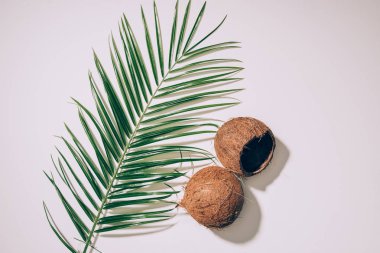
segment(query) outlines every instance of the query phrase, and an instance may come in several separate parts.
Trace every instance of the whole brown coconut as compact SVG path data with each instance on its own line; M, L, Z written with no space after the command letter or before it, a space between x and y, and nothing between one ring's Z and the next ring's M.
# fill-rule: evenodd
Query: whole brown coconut
M221 228L233 223L241 211L244 201L244 193L240 181L234 174L223 168L215 166L209 166L199 171L192 176L185 189L185 193L180 205L185 208L190 215L199 223L210 228Z
M256 119L247 117L237 117L223 124L219 129L215 137L214 144L216 154L223 166L239 175L250 176L258 173L265 169L272 159L275 146L275 139L271 130L262 122Z

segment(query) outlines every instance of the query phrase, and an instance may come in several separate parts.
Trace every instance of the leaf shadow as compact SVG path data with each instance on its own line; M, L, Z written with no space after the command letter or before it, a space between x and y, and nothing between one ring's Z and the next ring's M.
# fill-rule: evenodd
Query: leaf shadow
M205 115L208 115L208 117L206 116L205 119L209 119L210 114L214 113L215 112L232 107L237 104L233 104L231 105L225 105L221 107L210 109L205 109L201 111L192 112L188 112L178 115L168 117L164 119L159 119L155 122L163 123L162 122L169 119L171 120L180 119L186 117L195 117ZM204 141L206 139L201 139L203 140L197 140L193 142L188 142L191 143L195 143ZM191 105L191 103L188 104ZM212 138L213 140L213 137Z
M208 55L212 53L223 51L229 49L240 49L240 46L230 46L226 47L213 49L203 53L201 53L197 55L190 58L186 58L181 60L179 63L182 64L188 62L190 60L195 60L203 57L204 56Z
M223 73L229 70L230 71L234 71L232 70L238 71L242 69L237 69L240 67L233 65L230 66L224 66L227 67L236 67L236 69L216 69L204 70L200 72L187 73L186 76L180 76L184 73L177 73L175 74L171 73L172 76L171 76L166 80L165 81L166 84L174 84L180 81L184 81L189 80L194 77L199 77L203 75L214 75ZM220 65L217 66L220 67ZM187 71L183 72L186 73L186 72Z
M175 92L176 93L165 95L165 97L164 98L158 97L157 100L158 101L162 100L167 99L189 95L193 94L196 92L203 92L208 91L226 86L233 84L239 81L240 80L228 80L230 81L226 81L215 84L205 84L198 87L190 87L187 89ZM232 76L233 75L229 76L232 77Z
M116 238L129 237L145 235L152 234L164 231L169 229L175 225L174 223L172 224L163 225L149 226L142 226L131 229L128 230L132 231L136 231L144 229L150 229L147 231L134 232L124 233L112 233L99 235L101 236L99 237ZM127 230L129 229L124 229ZM124 230L119 230L122 231Z
M124 238L144 235L153 234L164 231L169 229L175 225L175 223L171 223L173 224L160 225L150 226L148 225L136 227L132 229L124 229L124 232L125 231L129 230L130 231L137 231L143 229L150 229L148 230L139 232L135 232L121 233L96 234L93 245L94 244L95 244L98 239L101 238ZM89 247L89 253L101 252L99 250L93 247ZM123 231L123 230L118 230L120 231L118 232Z

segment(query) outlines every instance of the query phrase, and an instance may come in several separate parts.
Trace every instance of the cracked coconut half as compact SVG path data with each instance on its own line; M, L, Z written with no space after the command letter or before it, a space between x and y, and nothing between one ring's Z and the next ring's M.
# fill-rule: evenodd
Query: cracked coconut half
M276 145L274 136L271 130L262 122L256 119L248 117L239 117L228 121L220 127L215 137L214 145L217 156L224 167L241 176L251 176L260 172L265 169L272 159L274 150Z

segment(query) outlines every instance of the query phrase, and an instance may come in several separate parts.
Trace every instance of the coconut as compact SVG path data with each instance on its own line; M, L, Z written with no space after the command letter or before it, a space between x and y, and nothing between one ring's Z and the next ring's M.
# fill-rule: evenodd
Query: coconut
M216 166L210 166L205 168L204 168L193 175L186 186L184 196L180 204L180 206L184 207L191 216L199 223L210 228L222 228L232 223L238 216L242 208L244 201L244 193L239 179L231 172L223 168Z
M248 117L239 117L228 121L220 127L215 137L214 145L217 156L224 167L239 175L250 176L258 173L265 169L272 159L275 146L275 139L271 130L262 122L256 119Z

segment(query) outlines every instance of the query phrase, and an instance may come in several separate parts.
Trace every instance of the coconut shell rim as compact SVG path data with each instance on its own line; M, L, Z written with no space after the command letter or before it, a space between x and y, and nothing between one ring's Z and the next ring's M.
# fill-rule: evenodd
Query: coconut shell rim
M256 138L258 138L266 134L267 133L269 134L273 143L272 148L265 161L260 165L259 169L256 170L252 172L247 172L247 171L243 169L243 167L241 163L241 157L243 152L243 148L240 152L239 155L239 159L240 169L241 173L238 173L233 170L230 171L232 171L236 174L240 176L248 177L253 176L260 173L265 170L272 160L275 148L276 148L276 140L273 133L269 127L265 125L267 127L267 131L262 134L261 136L255 137ZM243 145L243 147L247 145L248 143L254 139L254 138L252 138Z

